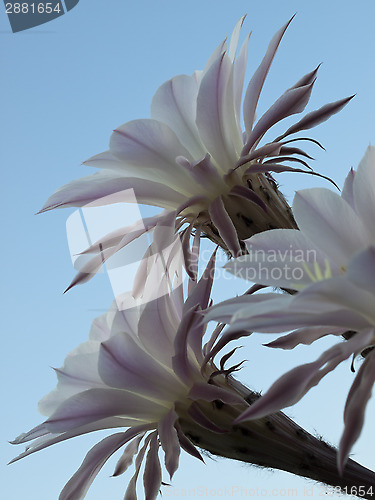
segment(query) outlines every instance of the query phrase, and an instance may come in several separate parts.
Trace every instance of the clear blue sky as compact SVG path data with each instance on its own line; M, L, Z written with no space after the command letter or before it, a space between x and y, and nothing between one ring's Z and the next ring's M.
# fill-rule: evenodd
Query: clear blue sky
M0 11L0 39L2 58L1 97L2 235L2 363L1 487L1 498L54 500L98 436L85 436L38 453L7 468L4 464L23 449L9 446L6 441L43 421L37 410L37 401L55 386L55 376L50 366L60 367L67 352L87 338L91 320L111 305L112 291L105 273L65 295L61 293L74 275L66 240L65 223L72 209L34 216L47 198L58 186L92 171L80 162L106 149L111 131L117 126L132 119L148 117L152 96L159 85L172 76L203 68L208 56L244 13L249 13L241 37L253 30L249 53L249 76L256 68L273 33L297 11L297 16L288 30L269 76L260 105L262 111L300 77L322 62L309 110L331 101L356 93L356 97L345 110L315 131L312 135L325 144L327 152L312 151L317 158L316 169L332 177L341 185L349 168L357 165L368 144L375 141L374 97L375 2L363 0L355 4L346 0L280 1L167 0L132 2L124 0L82 0L71 12L52 22L31 30L13 34L4 11ZM175 477L173 487L182 495L182 489L202 487L214 491L203 497L219 496L218 488L264 488L297 489L299 498L313 484L283 473L264 471L226 460L207 460L206 466L186 457ZM288 413L310 432L319 434L336 445L342 430L342 408L352 376L348 364L343 366ZM277 376L298 363L313 359L329 341L324 340L314 349L300 349L294 353L276 352L260 347L265 337L253 336L241 351L249 362L238 377L253 388L264 391ZM102 471L87 495L87 500L121 499L129 477L110 478L115 463L113 459ZM375 415L375 406L371 401L362 437L354 448L354 458L369 468L375 468L373 448L375 438L370 423ZM326 184L313 177L283 174L277 178L291 201L296 189ZM313 496L322 496L322 490L315 486Z

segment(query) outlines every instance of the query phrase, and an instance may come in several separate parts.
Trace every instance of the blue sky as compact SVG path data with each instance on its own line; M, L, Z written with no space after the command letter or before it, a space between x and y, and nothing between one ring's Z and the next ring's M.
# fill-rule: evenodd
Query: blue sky
M12 34L4 11L0 11L0 42L2 46L1 112L2 130L1 164L3 169L1 189L3 241L2 354L1 372L3 404L0 446L3 465L22 449L9 446L6 441L42 422L37 410L37 401L55 386L55 376L50 366L60 367L65 355L86 338L93 318L109 307L113 297L108 277L104 273L86 285L62 294L74 273L67 244L65 224L73 210L60 210L42 215L34 215L57 187L93 170L80 164L87 158L106 149L111 131L120 124L136 118L147 118L152 97L159 85L172 76L202 68L210 54L243 14L248 13L241 39L252 29L249 53L248 76L256 69L274 32L296 12L269 75L260 104L260 113L303 75L322 62L309 109L314 109L328 102L356 93L356 97L346 109L311 134L326 146L326 152L310 150L316 158L315 169L331 176L341 185L349 168L357 165L368 144L375 141L374 94L375 3L363 0L359 6L349 1L252 1L194 0L187 2L172 0L132 2L121 0L81 0L72 11L52 22L28 31ZM43 451L9 467L1 466L2 497L16 500L27 497L48 500L55 498L97 437L93 435L79 438ZM243 492L232 498L244 497L244 490L261 488L285 490L295 488L301 498L308 487L317 498L325 491L310 482L283 473L264 471L226 460L207 459L207 466L187 457L173 480L174 497L181 496L184 488L207 488L207 497L219 496L219 488L242 488ZM288 413L310 432L319 434L333 444L337 444L342 430L342 408L352 377L349 365L344 365ZM239 379L253 388L264 391L277 376L298 363L313 359L329 341L323 340L316 348L301 349L293 353L275 352L262 347L263 338L253 336L242 350L248 362ZM129 476L110 478L115 463L113 459L95 481L86 499L121 498ZM373 450L374 438L369 423L375 414L375 407L372 401L368 409L365 429L354 449L354 458L369 468L375 468ZM277 178L291 202L295 190L311 186L329 186L318 178L286 173Z

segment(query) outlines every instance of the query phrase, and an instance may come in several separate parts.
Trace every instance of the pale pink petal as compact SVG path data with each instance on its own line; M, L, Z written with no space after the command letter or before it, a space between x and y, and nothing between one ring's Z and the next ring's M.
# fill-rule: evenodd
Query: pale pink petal
M242 309L246 309L253 304L257 304L266 301L268 307L271 299L279 299L281 294L275 293L266 293L252 296L245 295L229 299L211 307L205 311L205 320L209 321L213 320L225 323L229 323L233 315ZM289 297L284 297L288 300L292 299Z
M373 295L364 290L360 287L356 286L345 276L334 277L328 280L323 280L308 287L294 297L293 302L293 307L301 310L318 312L333 311L336 309L344 308L357 314L363 316L363 319L369 321L369 312L373 310ZM339 323L338 326L345 326L345 324Z
M177 421L176 426L176 428L180 445L186 452L195 458L199 459L200 460L204 463L204 459L203 458L199 452L189 439L184 435Z
M122 161L138 167L143 170L149 170L155 174L157 173L157 178L161 183L165 182L169 185L173 181L173 187L183 185L182 192L186 194L185 187L194 186L186 171L175 161L178 156L183 156L189 160L193 160L187 149L182 145L174 131L167 125L156 120L146 119L140 120L134 120L119 127L113 132L110 142L110 150L113 155Z
M292 19L290 19L274 36L270 42L266 53L260 65L251 79L248 85L244 99L243 108L244 121L247 135L249 137L254 123L258 101L266 78L273 60L282 38ZM247 154L249 152L244 150L243 154Z
M147 218L141 219L130 225L122 227L105 235L90 246L81 253L82 255L90 253L97 253L109 248L116 246L119 250L146 232L152 229L160 221L164 221L165 219L171 212L165 210L157 215Z
M134 339L125 333L120 333L110 338L108 341L101 344L98 364L98 370L101 377L106 384L110 387L132 391L141 395L145 398L148 396L168 400L171 383L171 376L164 366L157 361L159 358L158 352L163 348L161 343L158 349L150 355L142 347L136 343ZM157 336L157 331L153 333Z
M121 170L123 167L123 163L117 158L108 150L102 153L96 155L83 162L83 165L112 170L117 170L117 169Z
M199 425L204 428L212 432L219 434L223 434L227 432L226 430L221 428L214 423L210 418L206 416L200 408L198 404L194 401L191 405L188 410L188 414L190 418Z
M196 382L192 387L189 392L188 397L194 400L200 400L210 401L219 400L227 404L232 405L239 404L243 404L243 398L232 391L227 390L227 389L210 384L200 382Z
M236 24L231 36L231 38L229 46L228 55L231 61L234 61L236 55L238 44L240 32L246 17L246 15L243 15Z
M200 139L195 121L196 113L196 100L198 92L198 86L194 77L185 75L179 75L162 84L154 95L151 106L151 117L168 125L177 135L180 141L184 146L192 155L196 159L205 155L206 151Z
M32 440L37 439L41 437L46 435L50 435L49 431L46 427L44 423L35 427L26 433L23 433L18 436L13 440L8 442L15 445L18 444L22 444Z
M176 331L176 322L174 325L170 320L170 316L166 311L170 302L170 295L163 295L155 300L147 303L144 308L141 316L139 320L138 333L139 338L146 350L150 353L157 352L159 361L168 367L171 363L171 359L173 351L173 341Z
M232 144L230 144L224 128L224 124L227 117L225 114L225 102L228 83L232 69L232 65L228 56L224 53L214 62L203 77L201 82L197 99L197 114L196 121L199 133L209 153L216 161L220 165L233 165L237 159L237 154L234 149Z
M234 92L234 106L239 128L241 127L241 105L243 89L248 53L248 46L250 37L250 33L246 38L240 50L239 54L234 63L234 78L233 82Z
M161 445L165 454L165 465L171 479L178 468L180 451L180 446L177 432L174 426L176 421L178 420L178 416L173 407L167 414L163 416L158 425L158 432Z
M78 427L70 431L57 434L53 434L48 431L43 434L40 438L31 437L40 426L37 427L28 433L20 436L10 443L13 444L20 444L29 440L29 439L35 439L35 441L28 446L25 451L13 459L10 463L15 462L31 454L63 441L82 435L99 430L114 428L122 428L125 426L131 426L139 432L153 428L156 426L151 424L143 425L139 425L139 421L129 419L129 420L118 417L112 417ZM43 423L43 429L47 428Z
M208 263L202 275L194 289L190 295L187 298L184 304L183 310L187 311L194 306L199 305L201 309L206 309L209 304L212 287L214 278L215 267L216 253L216 249L212 254Z
M362 222L350 206L338 194L323 188L314 188L298 191L295 196L293 206L293 210L296 221L301 231L312 241L327 254L329 258L339 266L345 268L350 258L354 253L368 244L367 232Z
M189 277L194 281L196 280L197 276L197 268L198 264L191 251L190 246L190 240L191 234L194 226L195 220L184 230L182 237L182 249L184 256L185 265L186 271Z
M130 428L127 432L115 434L102 440L89 451L80 467L65 486L62 491L59 497L59 500L80 500L84 498L91 484L100 470L106 462L115 452L135 435L134 430Z
M241 329L237 331L228 332L228 330L225 331L217 342L217 343L213 345L210 350L207 349L204 360L204 363L208 362L208 360L215 357L217 353L221 351L228 343L246 336L250 336L253 332L246 331Z
M368 327L368 322L358 314L347 310L339 308L331 312L323 313L319 315L315 313L305 312L290 312L286 313L285 311L271 312L267 318L266 314L258 316L254 316L250 319L236 320L234 317L234 323L226 332L239 331L243 329L264 333L277 333L307 326L317 326L322 323L326 325L332 325L332 327L341 327L354 330Z
M354 181L356 172L351 168L345 180L343 188L341 193L341 197L355 210L354 189Z
M209 208L209 212L211 219L213 223L216 227L221 237L228 249L232 253L233 257L235 257L241 254L241 249L238 238L236 229L232 221L225 208L223 201L221 197L214 199Z
M292 126L281 136L275 140L279 141L290 135L296 133L300 131L309 129L314 127L326 121L332 116L342 110L354 96L353 94L352 96L327 104L316 110L307 114L302 119Z
M135 472L130 480L127 488L125 493L124 500L137 500L136 487L137 482L140 471L141 466L148 446L150 441L154 435L154 433L150 433L145 439L143 446L137 455L135 462Z
M256 205L260 208L267 214L268 210L266 203L255 193L255 191L241 185L236 185L228 194L228 196L236 196L241 197L250 201Z
M247 154L252 148L256 146L268 130L274 125L285 118L291 115L302 112L305 108L310 98L314 82L298 87L289 89L275 102L257 122L248 138L243 154Z
M375 210L375 199L374 195L375 189L375 147L370 145L367 149L365 154L358 167L354 181L354 197L356 210L368 232L373 235L375 232L375 220L374 216Z
M113 474L114 477L123 474L129 467L133 462L134 456L138 453L139 445L144 436L144 433L142 433L130 442L132 443L127 445L121 457L117 462L115 470Z
M258 419L275 412L282 408L295 404L306 392L306 387L313 376L320 369L320 363L315 362L299 366L293 369L278 379L263 396L253 403L248 410L245 410L234 422L235 424L250 419Z
M339 270L333 262L332 266L328 261L327 256L322 252L300 231L289 229L276 229L255 235L246 241L248 254L229 261L224 267L228 271L236 276L246 280L270 286L300 289L318 279L328 278L333 274L339 274ZM318 271L321 278L316 277Z
M347 271L348 278L360 288L369 292L374 296L375 294L375 246L371 246L365 250L360 252L356 255L353 258L350 262Z
M106 205L121 202L134 202L134 196L139 203L173 209L180 205L182 200L183 194L176 191L164 184L143 179L125 177L114 171L110 170L103 170L94 174L71 182L61 187L50 197L42 208L39 213L58 208L90 206L90 207Z
M364 421L366 406L372 394L372 389L375 382L375 355L372 351L367 356L363 362L348 395L344 413L344 417L345 429L340 441L338 456L338 464L340 473L342 474L351 449L353 445L357 440L361 433Z
M49 431L53 433L65 432L90 423L113 416L124 415L123 424L125 426L133 424L135 418L149 422L153 415L159 415L163 408L155 402L136 394L116 389L103 389L100 388L88 390L73 396L60 405L51 417L46 421L46 425ZM126 423L128 418L131 422L130 424Z
M331 326L329 327L311 326L313 327L309 327L301 328L291 333L281 337L264 345L268 347L287 349L292 349L298 345L302 344L305 345L310 345L316 340L325 336L330 335L341 335L347 330L344 328L336 328Z
M68 398L78 393L92 388L105 387L105 385L101 379L97 370L98 352L98 347L97 345L95 351L86 355L74 356L67 356L64 367L60 369L55 369L58 380L58 386L52 391L40 400L38 404L38 410L43 415L49 416Z
M157 433L154 434L150 442L150 447L146 459L144 475L143 477L145 493L145 500L156 500L159 494L161 483L162 476L161 475L161 469L160 462L158 456L158 452L159 446Z
M356 354L368 345L372 335L372 331L367 330L356 334L350 339L332 347L325 352L314 362L299 366L286 373L277 380L264 395L251 405L239 418L235 420L235 424L248 419L258 419L275 412L281 409L292 405L299 401L312 387L316 386L325 375L333 370L343 361L353 354Z
M237 169L239 167L248 163L252 160L257 159L257 160L261 159L262 160L267 157L272 156L279 156L281 150L282 144L275 142L271 142L260 147L256 149L241 157L238 161L235 168L233 170Z
M187 353L188 337L190 330L196 323L200 319L196 317L196 312L199 306L194 306L184 313L176 334L174 344L175 354L172 360L173 369L176 374L183 382L188 383L190 382L194 371Z

